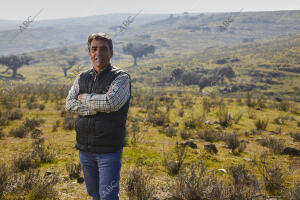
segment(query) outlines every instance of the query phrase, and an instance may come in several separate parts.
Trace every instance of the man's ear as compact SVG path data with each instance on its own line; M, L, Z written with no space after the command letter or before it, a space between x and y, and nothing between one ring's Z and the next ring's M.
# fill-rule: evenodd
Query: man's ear
M111 56L110 59L113 55L113 49L111 52Z
M91 57L91 53L92 52L88 51L88 56Z

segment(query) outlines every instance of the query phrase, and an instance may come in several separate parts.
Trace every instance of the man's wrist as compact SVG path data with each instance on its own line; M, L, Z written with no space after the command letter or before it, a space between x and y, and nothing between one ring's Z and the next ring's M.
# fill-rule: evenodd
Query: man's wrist
M80 102L82 103L86 103L88 99L89 95L90 94L81 94L81 97Z

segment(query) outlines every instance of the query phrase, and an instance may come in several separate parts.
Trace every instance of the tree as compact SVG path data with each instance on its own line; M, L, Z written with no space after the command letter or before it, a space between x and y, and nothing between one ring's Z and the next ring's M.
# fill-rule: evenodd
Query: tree
M155 46L146 44L136 44L130 43L123 47L123 52L126 54L133 56L134 60L134 66L138 65L137 64L137 58L142 58L143 56L147 56L149 54L154 54L155 50Z
M33 59L33 57L27 56L21 56L11 55L9 56L4 56L0 57L0 64L5 65L8 69L6 71L9 69L11 69L13 71L12 78L15 79L17 75L20 75L22 78L22 75L18 74L17 71L20 68L25 65L29 65L30 61L34 60Z
M79 60L80 59L76 56L75 55L72 59L67 61L67 64L63 64L59 65L62 67L64 73L64 77L67 77L67 71L73 67Z

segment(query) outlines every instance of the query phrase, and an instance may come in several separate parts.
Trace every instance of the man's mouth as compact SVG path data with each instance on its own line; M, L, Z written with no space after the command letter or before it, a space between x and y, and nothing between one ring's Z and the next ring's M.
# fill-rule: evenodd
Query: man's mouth
M95 61L101 63L105 62L104 61L104 59L102 58L95 58Z

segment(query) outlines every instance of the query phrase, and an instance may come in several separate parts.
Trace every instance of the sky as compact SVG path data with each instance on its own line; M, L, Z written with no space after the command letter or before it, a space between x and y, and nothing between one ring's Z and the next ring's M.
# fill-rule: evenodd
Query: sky
M147 14L164 13L169 14L173 13L194 12L200 13L215 12L237 12L243 9L243 12L252 11L263 11L286 10L300 10L300 0L147 0L85 0L0 0L0 19L19 20L25 20L30 16L36 16L36 20L66 18L90 16L113 13L137 13L142 9L143 9L141 14Z

